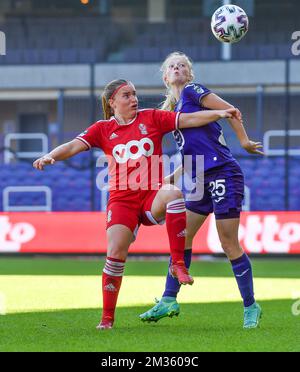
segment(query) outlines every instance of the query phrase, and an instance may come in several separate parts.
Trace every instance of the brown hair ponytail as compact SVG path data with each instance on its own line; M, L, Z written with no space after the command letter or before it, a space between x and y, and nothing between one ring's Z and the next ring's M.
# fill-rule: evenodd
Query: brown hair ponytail
M121 86L125 84L129 84L129 82L123 79L117 79L119 80L114 80L109 83L106 85L102 94L102 106L104 118L105 120L109 120L114 113L109 103L109 101L112 97L117 89Z

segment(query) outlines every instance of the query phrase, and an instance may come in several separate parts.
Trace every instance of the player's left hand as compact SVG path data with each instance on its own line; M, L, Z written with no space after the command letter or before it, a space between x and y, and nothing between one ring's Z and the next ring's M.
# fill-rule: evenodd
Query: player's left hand
M242 123L243 123L242 116L241 112L236 108L231 108L224 110L220 111L220 117L223 118L233 119L233 118L238 120Z
M250 154L265 155L263 151L259 150L263 147L261 143L262 142L255 142L250 140L243 144L242 143L242 147Z

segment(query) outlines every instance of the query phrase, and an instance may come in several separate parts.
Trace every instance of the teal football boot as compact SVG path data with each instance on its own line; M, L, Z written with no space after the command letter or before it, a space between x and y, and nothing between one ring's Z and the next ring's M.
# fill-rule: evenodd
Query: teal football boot
M255 302L253 305L244 308L244 323L243 328L246 329L251 329L256 328L259 326L259 322L262 316L262 310L260 306Z
M145 313L139 315L139 318L144 322L156 322L161 319L165 317L169 317L171 318L174 316L178 316L180 312L180 308L178 303L174 297L163 297L159 302L156 298L156 305Z

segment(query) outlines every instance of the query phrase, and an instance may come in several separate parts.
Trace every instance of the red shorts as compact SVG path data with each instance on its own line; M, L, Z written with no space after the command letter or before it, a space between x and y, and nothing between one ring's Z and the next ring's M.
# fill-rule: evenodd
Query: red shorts
M159 221L155 220L151 213L151 209L153 201L158 191L158 190L140 191L128 196L128 197L119 199L115 198L110 199L107 206L107 223L106 227L107 229L112 226L118 224L124 225L128 227L133 233L135 237L137 233L138 229L141 224L148 226L152 225L163 224L165 220Z

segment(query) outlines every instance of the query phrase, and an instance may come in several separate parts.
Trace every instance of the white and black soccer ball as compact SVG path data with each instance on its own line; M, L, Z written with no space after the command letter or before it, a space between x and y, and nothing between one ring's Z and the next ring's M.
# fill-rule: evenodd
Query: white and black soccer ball
M235 43L240 41L244 37L248 30L249 26L249 22L248 17L246 13L243 9L238 6L234 5L224 5L217 9L214 13L211 20L211 28L214 35L219 41L226 43Z

